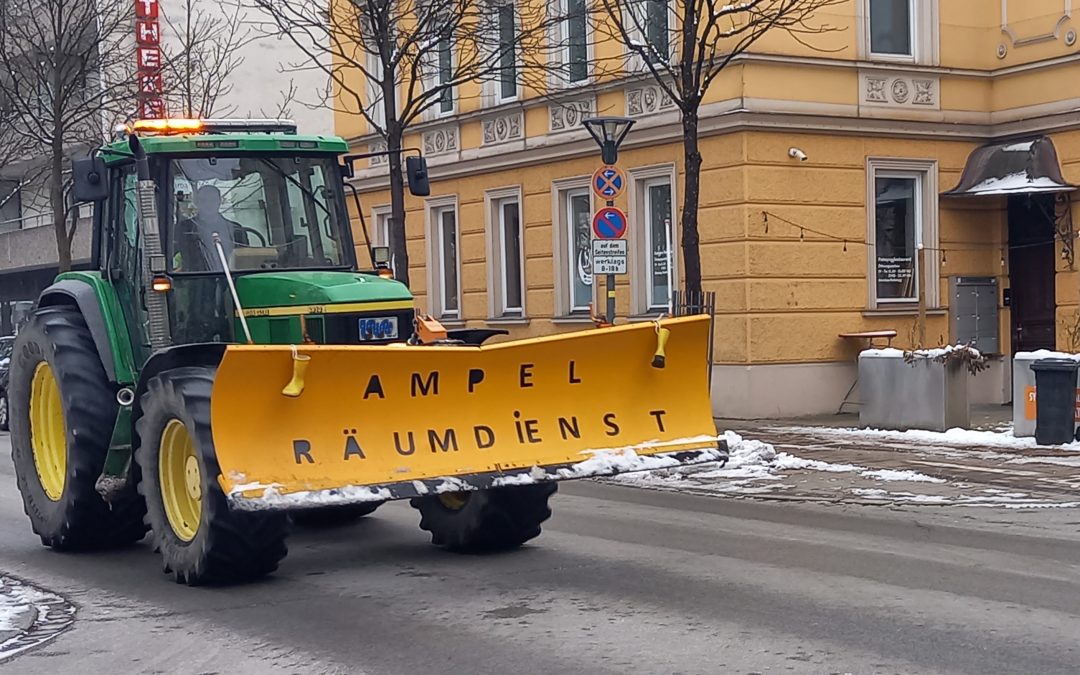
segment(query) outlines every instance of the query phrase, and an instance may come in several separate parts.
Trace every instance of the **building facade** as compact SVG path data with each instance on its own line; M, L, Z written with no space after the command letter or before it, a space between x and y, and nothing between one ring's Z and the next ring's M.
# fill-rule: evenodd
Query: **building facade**
M767 417L836 412L856 377L855 359L867 342L841 334L896 330L898 348L916 343L919 289L924 287L926 347L971 340L992 355L992 368L972 380L974 401L1008 402L1011 354L1025 348L1080 350L1080 340L1072 185L1080 183L1080 25L1068 0L853 0L827 9L817 19L838 29L812 38L813 49L781 33L767 35L715 80L701 109L702 188L699 216L704 287L718 295L712 384L715 413L727 417ZM589 326L588 306L601 298L589 265L590 220L600 203L589 188L600 154L580 122L589 115L626 115L637 120L619 155L630 185L617 204L629 214L629 275L619 278L617 303L620 320L648 320L668 310L671 291L681 287L679 212L683 191L680 113L647 74L631 70L615 77L596 77L585 67L543 97L519 85L493 89L490 81L460 88L452 106L416 127L406 146L422 147L431 166L432 195L406 199L411 283L423 308L450 325L506 327L518 338ZM377 163L357 176L374 241L385 244L389 204L385 167ZM361 152L379 144L358 116L337 115L337 129ZM590 55L621 49L584 26L584 47Z

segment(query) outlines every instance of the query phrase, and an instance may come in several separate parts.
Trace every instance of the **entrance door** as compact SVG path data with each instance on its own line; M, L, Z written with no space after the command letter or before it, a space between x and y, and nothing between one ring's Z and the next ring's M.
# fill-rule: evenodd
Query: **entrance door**
M1008 197L1009 257L1009 279L1011 291L1012 353L1056 348L1055 331L1055 235L1053 195L1024 195Z

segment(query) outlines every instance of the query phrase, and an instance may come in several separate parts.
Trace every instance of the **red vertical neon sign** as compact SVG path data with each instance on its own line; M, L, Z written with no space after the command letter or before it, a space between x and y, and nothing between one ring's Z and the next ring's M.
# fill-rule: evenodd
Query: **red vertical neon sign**
M161 37L159 20L160 8L158 0L135 0L136 64L138 91L139 117L143 119L160 119L166 117L166 113L163 95L164 87L162 67Z

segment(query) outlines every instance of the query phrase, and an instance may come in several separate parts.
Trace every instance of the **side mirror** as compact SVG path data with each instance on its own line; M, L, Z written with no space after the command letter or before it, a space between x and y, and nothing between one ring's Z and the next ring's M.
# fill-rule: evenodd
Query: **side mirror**
M72 174L73 178L72 193L73 200L77 203L101 202L107 197L108 189L106 178L106 166L104 160L99 157L75 158L72 163Z
M426 159L422 157L414 156L410 156L406 158L406 173L410 192L414 195L419 196L426 196L430 195L430 189Z

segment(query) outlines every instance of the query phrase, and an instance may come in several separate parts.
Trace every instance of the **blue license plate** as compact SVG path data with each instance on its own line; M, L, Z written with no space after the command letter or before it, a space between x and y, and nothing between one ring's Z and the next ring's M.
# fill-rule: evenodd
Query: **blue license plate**
M359 319L359 340L366 341L397 339L399 336L398 325L398 317L365 317Z

